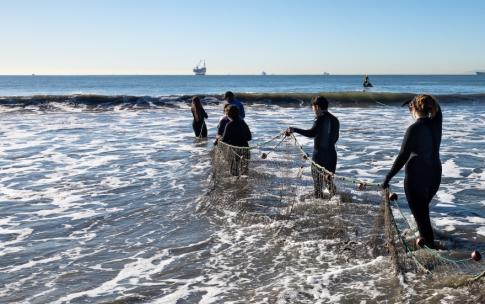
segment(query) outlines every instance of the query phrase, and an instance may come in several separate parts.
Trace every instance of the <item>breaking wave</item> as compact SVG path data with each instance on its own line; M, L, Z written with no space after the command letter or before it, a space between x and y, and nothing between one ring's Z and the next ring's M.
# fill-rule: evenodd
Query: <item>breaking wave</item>
M177 106L183 103L189 103L192 95L148 96L111 95L79 94L71 95L46 95L24 96L0 96L0 107L15 108L29 108L33 107L42 110L50 111L77 108L89 110L108 110L116 108L127 109L138 109ZM236 93L238 99L245 103L252 104L268 104L284 106L306 106L314 95L322 95L329 99L333 106L361 106L366 107L384 105L398 105L412 98L416 94L408 93L357 92L323 92L319 93ZM473 104L485 101L485 94L448 94L446 95L436 95L441 103L454 103ZM207 95L199 94L204 104L217 104L223 101L222 95Z

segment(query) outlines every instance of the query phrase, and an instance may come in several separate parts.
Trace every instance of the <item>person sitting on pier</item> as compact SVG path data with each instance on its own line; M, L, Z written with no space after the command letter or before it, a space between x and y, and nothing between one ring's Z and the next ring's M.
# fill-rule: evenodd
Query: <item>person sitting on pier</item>
M332 181L332 174L336 172L337 155L335 145L339 137L339 130L340 126L339 121L335 116L328 112L328 100L322 96L317 96L312 99L312 109L316 116L312 128L307 130L291 127L287 128L287 135L294 132L304 136L314 138L314 146L312 160L321 167L325 168L326 172L324 172L319 168L312 164L312 176L314 181L315 195L318 198L323 198L322 188L325 183L330 192L334 193L336 189Z

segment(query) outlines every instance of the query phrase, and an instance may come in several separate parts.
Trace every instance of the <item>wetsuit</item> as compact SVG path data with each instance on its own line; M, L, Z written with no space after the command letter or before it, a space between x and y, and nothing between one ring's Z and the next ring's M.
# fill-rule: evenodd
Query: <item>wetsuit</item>
M249 128L245 122L241 118L236 120L230 120L227 124L224 131L222 138L222 142L235 146L240 147L249 147L248 141L252 140L252 135ZM248 161L250 158L250 153L249 149L245 149L231 148L231 153L227 155L230 166L230 171L232 175L238 176L241 174L246 174L248 169Z
M328 112L324 112L324 114L317 117L311 129L305 130L297 128L292 128L294 132L304 136L314 138L314 146L312 158L315 162L335 174L337 159L335 145L339 137L339 121L335 116Z
M239 111L240 116L243 120L245 117L245 112L243 104L239 101L237 100L233 100L231 101L226 101L226 103L233 105L237 107Z
M424 238L428 247L434 248L434 237L429 215L429 204L439 188L442 170L439 152L442 134L442 114L438 105L438 110L434 118L420 118L408 128L404 137L401 149L390 171L385 178L384 185L387 186L392 177L406 164L404 187L407 200L411 211L416 221L420 236Z
M314 138L314 146L312 158L314 162L335 174L337 159L337 155L335 145L339 137L339 121L335 116L328 112L325 112L316 118L311 129L305 130L297 128L292 128L293 131L304 136ZM323 182L321 172L317 169L312 167L312 173L315 189L315 195L318 197L322 197L322 188L324 181Z
M205 122L205 118L209 118L206 112L203 108L200 108L200 110L198 114L199 120L196 120L196 116L194 112L194 109L192 109L192 113L194 118L193 121L192 126L196 137L207 137L207 128Z
M223 116L220 120L218 125L217 128L217 135L221 136L222 137L224 133L225 129L225 128L227 124L230 120L228 116Z

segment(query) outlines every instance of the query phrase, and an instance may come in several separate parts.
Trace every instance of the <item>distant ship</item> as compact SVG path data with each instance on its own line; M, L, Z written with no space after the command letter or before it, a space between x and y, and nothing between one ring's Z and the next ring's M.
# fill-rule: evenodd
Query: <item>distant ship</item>
M267 74L264 70L261 74L262 76L266 76Z
M202 59L196 66L193 70L194 74L197 75L205 75L206 73L206 68L205 59L203 62L203 66L201 65L202 61Z
M323 74L324 76L328 76L331 74L327 72L324 72Z
M479 76L485 76L485 72L476 72L476 75Z

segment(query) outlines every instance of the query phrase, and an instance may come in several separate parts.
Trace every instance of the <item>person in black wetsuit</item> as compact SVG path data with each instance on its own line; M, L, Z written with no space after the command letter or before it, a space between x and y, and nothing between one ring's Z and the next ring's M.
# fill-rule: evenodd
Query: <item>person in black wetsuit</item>
M245 122L240 116L238 107L234 105L230 105L227 111L230 121L226 125L221 141L230 145L238 147L249 147L248 141L252 140L252 135L249 128ZM232 153L228 156L231 167L231 175L238 176L241 174L247 174L248 168L248 161L250 158L250 154L249 149L245 149L231 148Z
M235 99L235 96L233 92L229 91L227 91L224 95L224 102L227 104L234 105L238 107L239 113L241 118L244 119L245 117L245 112L243 104L239 101Z
M207 137L207 128L205 122L205 118L209 118L206 112L203 108L201 103L199 97L195 96L192 99L192 102L191 109L193 116L193 121L192 126L196 137L203 138Z
M442 113L439 105L436 99L429 95L418 95L411 101L407 103L411 113L416 120L407 130L402 143L401 149L391 169L384 179L383 188L388 188L390 181L406 163L405 172L404 189L410 209L416 221L420 236L424 239L424 244L430 248L434 248L434 237L429 214L429 204L440 186L442 169L439 152L442 134Z
M216 138L214 142L214 145L218 145L217 144L220 138L222 138L223 134L224 134L225 128L230 119L228 116L228 110L231 105L232 104L224 104L224 116L222 117L221 118L217 127L217 131Z
M314 138L314 146L312 158L314 162L323 167L331 173L335 173L336 170L337 156L335 145L339 137L339 130L340 126L339 121L335 116L328 112L328 102L326 98L322 96L317 96L312 99L312 108L316 116L313 126L310 129L306 130L293 127L289 127L287 131L289 133L295 132L304 136ZM331 179L332 175L322 171L312 164L312 176L314 181L315 195L318 198L323 198L322 188L325 183L331 193L335 193L335 187Z
M368 75L365 75L364 78L363 87L366 88L373 87L373 86L369 80L369 79Z

